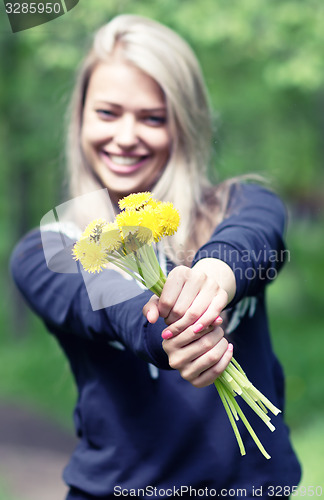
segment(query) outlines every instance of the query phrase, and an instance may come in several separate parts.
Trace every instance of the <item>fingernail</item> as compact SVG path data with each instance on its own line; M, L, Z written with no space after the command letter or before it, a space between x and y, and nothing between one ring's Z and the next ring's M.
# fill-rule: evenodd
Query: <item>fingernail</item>
M233 352L233 344L229 343L227 349L228 351Z
M150 323L152 320L151 313L150 309L147 313L147 319Z
M173 337L173 333L171 331L167 330L162 333L162 338L166 340L171 338Z
M223 321L223 319L219 316L218 316L215 321L216 324L221 324Z
M193 332L196 333L200 332L204 327L202 324L199 323L193 326Z

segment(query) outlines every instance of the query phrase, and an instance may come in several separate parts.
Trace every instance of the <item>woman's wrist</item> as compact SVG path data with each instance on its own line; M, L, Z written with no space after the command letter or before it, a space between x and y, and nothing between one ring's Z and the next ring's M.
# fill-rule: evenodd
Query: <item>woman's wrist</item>
M236 282L234 273L228 264L221 260L214 258L203 258L196 263L193 267L195 269L204 272L208 277L212 277L216 279L220 287L225 290L228 296L228 303L230 303L234 297L236 292Z

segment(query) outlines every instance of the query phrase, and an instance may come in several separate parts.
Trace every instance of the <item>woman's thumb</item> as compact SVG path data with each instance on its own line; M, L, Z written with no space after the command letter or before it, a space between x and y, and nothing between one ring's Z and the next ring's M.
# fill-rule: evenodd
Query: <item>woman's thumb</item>
M158 304L158 300L159 300L157 296L153 295L143 308L143 313L144 315L150 323L155 323L157 320L159 316Z

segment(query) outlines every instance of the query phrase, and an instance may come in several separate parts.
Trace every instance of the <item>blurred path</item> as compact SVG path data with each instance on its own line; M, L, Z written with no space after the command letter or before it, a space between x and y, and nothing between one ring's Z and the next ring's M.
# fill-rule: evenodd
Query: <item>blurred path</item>
M0 403L0 484L8 494L9 499L20 500L64 500L67 490L61 478L62 472L76 443L75 438L57 424L47 420L45 416L41 416L24 407L12 405L5 405ZM0 500L7 500L7 498L2 498L0 492Z

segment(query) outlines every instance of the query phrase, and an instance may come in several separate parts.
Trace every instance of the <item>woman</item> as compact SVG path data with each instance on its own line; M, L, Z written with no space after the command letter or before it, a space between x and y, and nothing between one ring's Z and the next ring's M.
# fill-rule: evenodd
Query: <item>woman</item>
M282 370L272 350L267 323L264 295L266 286L276 275L284 260L283 234L285 213L281 202L274 194L256 185L228 181L213 188L206 179L212 133L210 111L201 72L193 52L178 35L156 22L139 17L123 15L114 19L99 31L80 71L72 102L68 149L70 194L75 201L59 222L31 232L17 246L12 257L12 271L16 282L28 302L57 338L69 360L79 393L74 417L79 443L63 473L69 488L68 500L108 499L123 496L155 497L187 495L260 497L289 495L300 479L300 468L289 441L288 431L280 415L275 420L276 431L272 434L248 408L245 413L273 459L265 460L244 428L240 429L248 454L242 458L226 413L212 384L230 362L234 345L236 357L253 383L281 410L284 403ZM113 269L107 269L95 277L86 277L71 267L70 251L62 251L62 237L69 249L85 226L94 217L115 217L119 199L130 193L151 190L158 199L172 201L181 214L181 230L159 249L159 257L170 272L160 300ZM98 196L104 187L110 198ZM227 339L220 324L225 319Z

